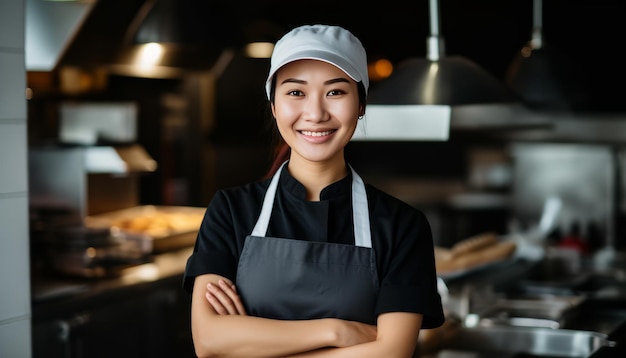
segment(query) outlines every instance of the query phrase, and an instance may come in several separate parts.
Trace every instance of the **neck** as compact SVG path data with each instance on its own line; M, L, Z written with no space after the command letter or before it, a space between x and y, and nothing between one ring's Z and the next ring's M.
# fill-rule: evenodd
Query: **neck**
M333 183L338 181L346 176L347 172L345 160L342 156L329 161L319 162L313 162L304 160L296 156L292 155L288 164L287 168L292 176L305 186L307 194L307 200L312 201L319 201L321 192L324 188Z

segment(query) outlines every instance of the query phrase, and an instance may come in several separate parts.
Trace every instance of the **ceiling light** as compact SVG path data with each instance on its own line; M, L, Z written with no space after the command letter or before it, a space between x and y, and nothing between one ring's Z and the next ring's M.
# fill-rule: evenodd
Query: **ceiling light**
M489 73L468 59L458 56L444 57L444 41L440 35L439 16L439 4L437 0L430 0L430 35L427 39L427 58L410 58L400 63L390 76L373 85L369 93L365 121L359 121L353 140L386 141L408 141L412 140L431 141L445 141L449 139L450 128L468 130L501 128L509 123L513 124L521 108L513 91Z
M246 56L253 58L269 58L271 57L274 46L273 42L254 42L248 43L245 47L245 52Z
M468 59L457 56L444 57L444 41L440 35L439 16L439 4L437 0L430 0L430 29L431 33L427 40L427 58L410 58L400 63L390 77L373 86L367 103L393 105L466 105L488 103L511 103L517 100L513 92L497 79L485 70Z

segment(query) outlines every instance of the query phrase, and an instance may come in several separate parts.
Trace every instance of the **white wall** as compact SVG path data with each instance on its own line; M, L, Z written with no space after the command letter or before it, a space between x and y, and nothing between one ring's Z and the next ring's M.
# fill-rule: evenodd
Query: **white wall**
M25 95L26 83L25 57L24 0L1 0L0 5L0 357L23 357L27 358L32 356L31 339L31 315L29 245L27 155L27 111Z

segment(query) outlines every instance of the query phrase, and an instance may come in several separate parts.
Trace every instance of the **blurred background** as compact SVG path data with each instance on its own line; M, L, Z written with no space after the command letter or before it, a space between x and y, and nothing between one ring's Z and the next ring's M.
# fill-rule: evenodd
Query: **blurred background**
M250 2L174 0L82 0L73 1L5 0L0 6L0 31L16 35L0 35L0 148L3 166L20 169L0 175L0 234L16 238L6 246L19 251L6 265L24 267L31 285L22 291L33 303L34 356L53 351L73 357L99 334L110 335L121 327L107 318L136 310L132 303L97 311L109 299L97 293L111 288L111 302L125 302L137 282L153 282L142 291L153 304L116 343L141 357L135 342L177 335L176 349L189 348L188 322L172 312L146 334L144 320L161 311L186 312L188 298L180 293L179 280L202 214L216 190L263 178L271 163L275 137L263 91L273 43L295 25L320 23L342 25L360 38L368 53L371 88L366 136L354 139L347 148L348 159L367 181L423 210L430 220L436 245L447 247L484 231L507 235L541 229L547 242L556 246L574 235L584 243L588 257L607 248L621 253L626 245L626 131L625 70L621 46L626 33L617 2L605 0L437 1L366 3L356 1L300 3L268 0ZM177 262L164 273L139 275L130 287L123 270L160 262ZM32 310L15 298L0 332L12 330L14 313ZM542 227L548 204L558 202L556 214ZM405 122L388 122L406 109ZM397 132L378 132L377 121ZM16 197L21 211L12 211ZM112 234L111 227L126 229Z

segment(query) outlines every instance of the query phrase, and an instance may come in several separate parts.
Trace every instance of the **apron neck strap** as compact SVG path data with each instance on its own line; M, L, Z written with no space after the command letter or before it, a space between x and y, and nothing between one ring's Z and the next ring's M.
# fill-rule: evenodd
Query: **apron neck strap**
M273 176L268 188L265 194L263 205L259 217L255 226L251 234L251 236L265 237L269 223L270 218L276 192L278 181L283 168L288 161L285 161L277 170Z
M367 197L364 184L360 176L354 170L351 166L349 166L352 173L352 207L354 228L355 240L355 245L365 247L371 248L371 237ZM251 234L253 236L262 237L266 236L268 226L273 206L279 178L283 168L288 161L285 161L273 176L264 198L262 209L256 224Z

